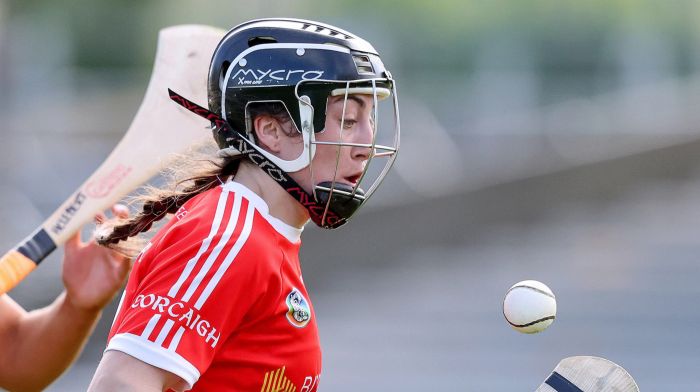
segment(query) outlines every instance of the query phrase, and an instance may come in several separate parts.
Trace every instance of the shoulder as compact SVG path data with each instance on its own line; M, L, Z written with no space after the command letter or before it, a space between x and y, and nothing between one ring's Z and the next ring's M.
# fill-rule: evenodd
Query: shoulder
M272 259L279 258L278 234L266 219L267 207L256 194L240 184L229 182L201 194L188 201L174 215L171 221L154 240L154 253L163 256L169 254L183 262L193 257L208 260L212 262L237 265L236 270L248 265L261 268Z
M278 270L280 261L283 257L283 249L292 248L300 241L301 229L294 228L269 215L267 204L256 194L241 184L231 181L194 197L182 206L168 224L153 239L153 246L149 253L161 260L171 260L166 264L173 266L195 259L231 265L237 271L253 269L257 274L268 268L271 272Z
M271 215L269 207L265 200L248 188L241 184L234 181L230 181L222 186L223 190L231 193L245 201L247 210L255 213L256 223L257 228L260 232L265 233L270 237L274 237L279 241L299 244L303 228L294 227Z

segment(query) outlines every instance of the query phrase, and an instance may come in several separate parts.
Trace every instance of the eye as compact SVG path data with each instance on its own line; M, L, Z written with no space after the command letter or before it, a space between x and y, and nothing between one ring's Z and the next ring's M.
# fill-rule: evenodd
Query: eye
M349 119L347 118L342 122L344 130L345 129L350 129L354 127L357 123L357 121L353 119Z

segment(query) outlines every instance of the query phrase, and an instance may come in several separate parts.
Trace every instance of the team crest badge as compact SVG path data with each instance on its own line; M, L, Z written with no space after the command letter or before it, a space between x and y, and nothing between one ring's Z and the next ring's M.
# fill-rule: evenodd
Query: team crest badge
M301 329L307 325L311 318L311 312L309 304L307 301L298 289L293 288L286 298L286 303L288 307L288 310L286 314L287 320L294 326Z

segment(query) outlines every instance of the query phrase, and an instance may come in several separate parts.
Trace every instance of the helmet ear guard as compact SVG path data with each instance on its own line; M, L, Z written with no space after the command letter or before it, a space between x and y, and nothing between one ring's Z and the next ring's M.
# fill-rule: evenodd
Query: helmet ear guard
M314 143L315 138L313 129L302 129L300 132L294 123L295 129L299 132L302 139L303 151L294 159L290 160L286 160L271 153L260 147L254 142L253 135L255 131L251 120L253 120L246 109L247 122L247 131L245 136L228 128L224 129L216 129L214 133L224 133L229 134L226 138L227 147L220 149L217 155L220 157L231 157L240 155L240 152L235 145L235 140L239 137L245 138L257 151L283 170L287 172L296 172L308 166L311 162L315 153L316 146ZM304 98L308 101L307 97L301 97L299 110L303 117L306 112L309 118L313 118L313 107L309 104L301 104ZM285 102L277 101L283 104Z

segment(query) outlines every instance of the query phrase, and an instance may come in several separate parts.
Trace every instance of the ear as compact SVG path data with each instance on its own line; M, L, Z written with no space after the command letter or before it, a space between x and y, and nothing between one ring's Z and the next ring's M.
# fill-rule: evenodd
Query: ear
M259 146L273 153L279 153L281 150L281 139L284 135L282 131L281 126L277 120L274 117L262 114L256 117L253 122L255 133Z

